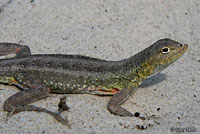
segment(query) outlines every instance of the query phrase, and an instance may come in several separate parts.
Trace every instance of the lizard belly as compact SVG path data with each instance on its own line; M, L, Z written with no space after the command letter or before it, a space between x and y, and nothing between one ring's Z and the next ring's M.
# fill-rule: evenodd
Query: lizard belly
M52 75L53 74L48 72L44 72L41 74L40 72L40 79L49 87L51 92L56 93L65 93L72 94L74 93L79 94L77 93L83 94L83 93L87 94L106 95L112 95L119 91L120 90L126 88L127 84L128 86L130 82L121 78L112 78L114 77L113 74L105 74L99 75L91 73L80 73L82 72L71 74L73 73L60 73L58 72Z

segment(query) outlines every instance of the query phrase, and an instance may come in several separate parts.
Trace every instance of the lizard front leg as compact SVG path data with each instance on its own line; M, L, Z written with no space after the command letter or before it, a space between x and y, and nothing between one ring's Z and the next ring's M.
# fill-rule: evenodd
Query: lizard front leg
M5 111L12 112L32 111L43 112L47 113L51 115L58 121L65 125L67 125L70 129L70 125L68 123L67 119L62 118L59 114L53 112L46 109L42 108L32 105L27 105L33 102L37 101L46 97L48 97L49 93L50 93L49 89L41 80L36 78L32 75L30 75L28 76L23 74L23 78L21 77L19 79L23 81L22 86L26 87L26 89L17 93L10 97L4 102L4 106L3 107Z
M113 114L120 116L127 117L132 117L133 115L133 114L120 106L122 104L138 89L136 87L132 89L127 89L121 90L114 94L113 96L107 105L107 109Z

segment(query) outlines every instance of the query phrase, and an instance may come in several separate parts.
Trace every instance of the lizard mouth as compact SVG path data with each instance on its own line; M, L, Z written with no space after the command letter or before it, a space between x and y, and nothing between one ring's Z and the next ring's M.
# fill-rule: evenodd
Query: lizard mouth
M186 44L180 44L180 49L179 47L177 51L174 55L173 57L172 55L172 60L170 61L174 61L172 63L174 62L179 58L187 51L188 47L188 45Z
M183 49L186 51L188 48L188 44L184 44Z
M188 48L188 44L183 44L181 50L180 48L180 53L184 54L187 50Z
M176 53L175 55L177 55L181 56L186 52L188 48L188 44L180 44L180 48Z

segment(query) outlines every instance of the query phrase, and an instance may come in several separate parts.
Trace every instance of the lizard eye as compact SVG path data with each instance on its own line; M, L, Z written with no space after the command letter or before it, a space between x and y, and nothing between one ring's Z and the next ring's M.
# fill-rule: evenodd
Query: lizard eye
M163 47L161 50L162 53L165 54L169 53L170 52L170 48L168 47Z

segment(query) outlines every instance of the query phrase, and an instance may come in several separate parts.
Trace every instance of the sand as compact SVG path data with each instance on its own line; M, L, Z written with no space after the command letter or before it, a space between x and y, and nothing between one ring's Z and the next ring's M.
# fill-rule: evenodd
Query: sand
M18 91L17 88L3 85L0 86L0 134L7 134L13 133L24 134L62 134L66 133L87 134L121 134L125 133L138 134L169 134L173 132L184 131L198 131L195 133L200 133L200 51L200 0L167 0L163 1L159 0L117 0L56 0L0 0L0 42L8 42L19 43L23 45L28 45L31 49L33 54L57 53L68 54L79 54L109 60L118 60L130 57L153 43L159 39L164 38L170 38L180 42L189 44L189 49L183 57L161 73L145 81L138 91L127 100L122 106L133 113L139 112L141 116L155 116L147 120L142 120L138 118L125 118L112 115L107 111L106 106L111 97L102 97L91 95L67 95L67 103L70 107L69 111L62 113L62 117L68 117L72 130L57 122L54 118L47 114L34 112L22 112L11 117L6 122L7 112L3 112L3 104L6 99ZM50 95L52 96L32 104L43 107L56 112L59 99L64 95Z

